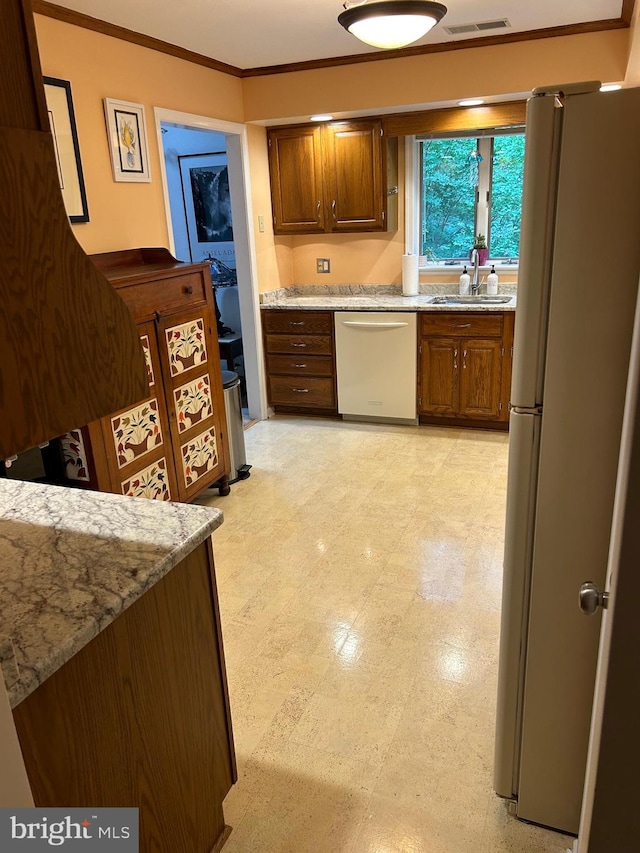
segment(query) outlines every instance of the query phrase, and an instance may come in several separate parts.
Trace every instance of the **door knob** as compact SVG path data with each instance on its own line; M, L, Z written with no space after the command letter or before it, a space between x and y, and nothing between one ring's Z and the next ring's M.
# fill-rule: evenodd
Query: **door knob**
M607 609L609 598L609 592L601 592L598 586L592 582L586 582L581 585L579 593L579 606L583 614L588 616L593 615L597 612L599 608Z

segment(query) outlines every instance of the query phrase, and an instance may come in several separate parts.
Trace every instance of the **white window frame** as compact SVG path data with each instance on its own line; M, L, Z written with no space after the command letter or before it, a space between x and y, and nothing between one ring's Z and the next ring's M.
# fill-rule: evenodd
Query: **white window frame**
M405 253L418 255L420 247L420 183L419 144L420 138L415 135L407 135L405 139ZM479 194L476 211L475 233L489 234L491 168L483 171L478 189ZM420 271L455 273L463 270L464 260L457 264L432 263L420 261ZM493 132L478 132L479 150L487 162L490 158L491 139ZM519 262L510 264L495 264L497 272L518 272ZM520 129L514 127L511 132L518 133ZM457 135L452 133L452 138Z

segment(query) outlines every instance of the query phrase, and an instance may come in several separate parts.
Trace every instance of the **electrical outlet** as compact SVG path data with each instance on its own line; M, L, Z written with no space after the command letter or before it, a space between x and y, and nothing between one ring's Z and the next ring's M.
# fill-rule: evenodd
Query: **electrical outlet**
M264 222L264 216L262 215L258 215L258 229L260 233L263 233L265 229Z
M330 273L330 259L326 258L317 258L317 273Z

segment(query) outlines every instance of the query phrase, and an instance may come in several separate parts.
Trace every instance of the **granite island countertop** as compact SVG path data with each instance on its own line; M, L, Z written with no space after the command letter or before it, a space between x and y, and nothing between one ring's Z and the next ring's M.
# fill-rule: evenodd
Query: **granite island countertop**
M0 661L11 704L16 706L209 536L223 521L223 513L217 509L4 479L0 481Z

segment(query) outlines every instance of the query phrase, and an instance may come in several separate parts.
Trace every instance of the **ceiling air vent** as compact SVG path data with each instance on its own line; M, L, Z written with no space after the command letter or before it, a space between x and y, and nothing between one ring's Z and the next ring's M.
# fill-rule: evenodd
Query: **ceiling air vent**
M510 22L506 19L499 19L497 20L466 24L448 27L444 27L445 31L451 35L459 35L493 30L510 28Z

